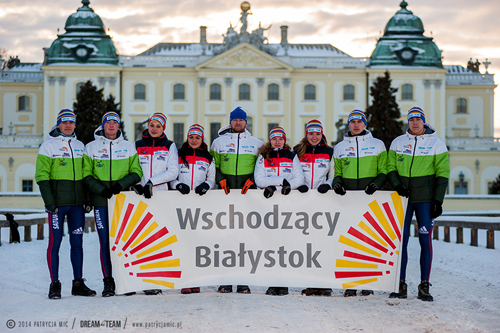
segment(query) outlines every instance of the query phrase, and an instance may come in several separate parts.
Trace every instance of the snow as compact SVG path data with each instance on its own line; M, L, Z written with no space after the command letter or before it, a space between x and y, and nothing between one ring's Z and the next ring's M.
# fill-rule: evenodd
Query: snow
M36 228L32 228L33 241L19 244L8 244L8 229L3 228L0 257L0 331L27 332L66 331L73 327L74 331L103 332L116 330L151 331L145 328L139 329L132 327L138 323L150 323L163 331L172 328L165 325L181 325L181 329L198 332L275 331L312 332L325 331L386 332L500 332L500 249L485 249L486 231L479 230L479 247L470 246L470 232L464 230L464 244L455 244L455 232L451 232L451 242L434 241L434 255L431 293L436 301L429 303L416 299L416 291L419 281L419 247L417 238L411 236L409 247L408 284L409 296L406 300L388 299L388 293L376 292L374 296L365 297L343 298L341 290L334 290L333 297L308 297L299 295L301 288L291 288L291 295L281 297L264 295L266 287L252 287L252 295L216 293L216 286L203 287L199 295L183 295L177 290L164 291L162 295L154 296L138 295L101 298L102 276L100 270L97 233L84 234L84 273L87 285L98 292L98 296L91 298L70 296L72 275L69 259L69 243L66 235L60 250L60 279L62 283L62 300L48 300L47 294L50 281L46 261L47 240L36 240ZM95 319L106 325L121 324L119 328L83 328L82 325L95 323ZM69 324L67 329L50 328L54 321ZM8 319L15 320L15 329L5 330ZM498 248L500 237L500 232L495 232ZM23 240L24 228L19 229ZM19 328L23 324L31 327Z

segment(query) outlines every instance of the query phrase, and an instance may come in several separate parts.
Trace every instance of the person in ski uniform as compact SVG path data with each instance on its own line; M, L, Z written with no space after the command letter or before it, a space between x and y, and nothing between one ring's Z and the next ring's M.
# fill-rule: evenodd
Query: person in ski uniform
M134 190L139 194L143 194L148 199L152 197L153 193L153 189L158 190L168 190L168 183L176 179L179 173L178 156L178 152L175 143L167 138L164 132L165 131L167 118L163 113L154 113L148 121L148 128L142 132L142 139L135 142L135 144L143 174L140 184L134 185Z
M256 187L264 189L264 197L271 198L276 190L280 190L283 195L288 195L292 189L297 189L299 186L304 185L304 177L301 164L297 156L286 142L286 133L282 127L274 127L269 134L269 141L260 148L258 158L255 167L254 176ZM267 295L273 295L282 296L288 294L288 287L269 287L266 292Z
M85 211L89 212L92 208L86 201L83 183L83 174L82 169L84 146L77 138L74 131L76 127L76 115L70 109L64 109L59 112L56 125L50 130L47 140L40 146L37 158L35 179L39 187L48 217L49 225L49 239L47 253L47 261L51 279L48 297L52 299L61 299L61 284L59 280L59 251L63 235L63 223L66 216L69 230L71 263L73 268L73 274L72 295L79 296L95 296L96 292L85 285L83 278L83 231L85 220Z
M164 133L166 126L167 117L162 113L154 113L150 118L148 122L148 128L142 131L142 139L135 141L135 147L137 151L142 172L142 177L140 183L134 185L133 189L137 194L142 195L149 200L153 195L153 189L158 190L168 190L168 183L177 177L179 170L177 162L177 149L175 143L169 140ZM162 293L161 289L149 289L143 291L147 295L156 295ZM127 293L128 296L134 293Z
M216 184L228 194L231 189L241 189L241 193L244 195L249 188L256 188L252 179L258 152L263 143L262 141L252 136L250 132L246 129L247 125L247 113L240 107L236 107L230 114L230 124L220 129L218 133L220 136L213 141L210 152L214 158L216 170ZM232 292L232 286L227 285L223 285L218 288L218 292L225 293ZM244 293L250 293L250 289L246 286L237 286L237 292Z
M429 282L432 259L432 242L433 220L442 214L442 205L448 184L448 180L450 172L448 151L444 142L437 137L435 129L426 123L424 111L418 107L412 107L408 112L407 117L409 125L406 133L396 138L391 144L389 152L388 169L388 178L391 184L400 196L409 198L403 229L403 237L399 292L390 294L390 298L407 298L407 286L405 282L407 262L407 249L410 233L410 227L414 211L415 212L418 225L418 234L421 251L420 256L421 282L418 288L418 298L424 301L434 301L429 292Z
M323 128L322 123L318 120L314 119L307 122L304 138L292 149L297 155L301 164L304 175L305 185L298 186L298 190L302 193L306 193L309 189L317 189L318 192L323 194L328 192L332 187L335 169L333 155L334 149L327 144L327 140L323 132ZM301 294L308 296L314 295L317 296L331 296L332 288L307 288L302 290Z
M100 255L104 286L102 297L115 296L115 283L112 276L109 241L108 201L112 196L124 191L141 180L142 172L135 146L124 139L120 127L120 116L115 112L111 111L104 114L102 118L102 125L97 128L94 133L95 140L87 144L85 148L83 168L84 182L85 186L92 194L92 202L94 206L95 221L100 243Z
M371 195L385 184L387 172L387 154L385 146L381 140L374 138L370 131L366 130L367 122L364 112L359 110L353 110L348 117L348 126L350 130L344 135L344 140L334 147L335 173L335 177L333 183L334 192L340 195L345 195L346 190L364 190L366 194ZM347 297L356 296L356 290L352 289L346 289L343 296ZM365 296L373 294L373 290L362 290L361 294Z
M215 166L212 155L209 152L208 147L204 141L204 128L198 124L193 124L189 129L187 133L187 139L182 145L179 150L178 164L180 168L180 172L177 179L170 183L172 189L176 189L183 194L187 194L192 190L201 196L205 194L215 186ZM194 287L192 288L181 288L181 294L200 293L200 287Z

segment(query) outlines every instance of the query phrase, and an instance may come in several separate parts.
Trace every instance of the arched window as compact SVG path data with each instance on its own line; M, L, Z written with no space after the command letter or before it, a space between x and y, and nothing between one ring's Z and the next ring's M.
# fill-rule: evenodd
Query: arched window
M468 113L467 106L467 100L464 98L458 98L456 101L456 113L459 113L464 114Z
M175 84L173 88L173 99L176 100L185 100L185 88L184 84L182 84L178 83L180 84Z
M355 88L353 85L349 84L348 84L344 86L343 91L343 100L354 100L355 98Z
M210 85L210 100L221 100L221 85L216 83Z
M279 100L279 88L278 84L273 83L268 85L268 100Z
M85 83L81 82L79 83L77 83L76 88L76 95L78 95L83 87L84 87Z
M239 100L250 100L250 85L245 83L239 85Z
M316 88L314 85L310 84L309 84L304 87L304 100L316 100Z
M18 111L29 111L30 109L30 97L26 96L20 96L18 99Z
M401 88L401 99L404 100L413 100L413 86L410 84L403 84Z
M146 100L146 86L143 84L136 84L134 87L134 100Z

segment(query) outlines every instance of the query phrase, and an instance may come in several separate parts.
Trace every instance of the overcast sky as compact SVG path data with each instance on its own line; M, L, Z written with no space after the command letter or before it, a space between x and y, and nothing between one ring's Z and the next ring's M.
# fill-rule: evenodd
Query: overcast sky
M369 57L388 20L400 9L398 0L252 0L248 31L253 31L261 21L263 27L273 26L266 33L271 43L278 43L280 39L280 25L288 25L288 40L292 43L329 43L354 57ZM230 22L234 25L238 24L241 1L219 0L131 0L127 1L109 0L92 0L90 5L101 18L113 39L119 54L136 55L160 42L199 42L199 25L207 26L207 42L219 43ZM500 81L500 0L490 0L472 1L468 0L407 0L409 9L423 20L426 36L431 36L443 52L444 64L465 64L471 57L482 62L487 58L491 63L488 72L496 75L496 84ZM43 58L42 47L49 47L58 32L64 34L64 25L67 17L81 6L81 0L0 0L0 48L8 49L9 55L18 55L22 62L41 62ZM500 90L496 90L495 107L496 136L500 137ZM481 73L485 70L481 65Z

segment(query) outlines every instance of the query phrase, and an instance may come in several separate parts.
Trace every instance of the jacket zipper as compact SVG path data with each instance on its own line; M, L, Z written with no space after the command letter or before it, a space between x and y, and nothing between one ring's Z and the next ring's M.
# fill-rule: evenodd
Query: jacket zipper
M237 148L236 152L237 154L235 169L235 173L236 177L238 176L238 172L237 170L238 166L239 152L239 145L240 137L240 133L238 133Z
M193 190L194 174L194 169L196 161L195 158L195 149L193 149L193 160L194 164L193 162L191 169L192 173L191 182L191 190Z
M110 141L110 145L109 150L110 148L110 155L109 153L110 159L110 184L112 181L112 141Z
M314 172L316 160L314 154L315 156L315 147L313 147L312 156L313 154L312 169L312 174L311 185L311 189L313 189L314 183Z
M73 183L75 192L75 194L77 193L76 186L76 179L75 166L73 150L71 146L71 139L69 139L68 142L69 147L71 152L72 158L73 175L74 179ZM76 194L74 197L74 203L76 206Z
M359 149L358 138L356 135L356 147L357 167L357 184L356 189L359 189Z
M152 151L150 165L150 174L149 178L153 177L152 171L153 169L154 151L155 152L154 148L155 146L155 141L153 137L152 145L152 149L153 147Z
M409 180L408 187L410 187L411 179L411 171L415 155L417 143L417 137L415 137L414 149L413 150L412 159L410 164L409 173ZM410 188L407 189L410 190Z

